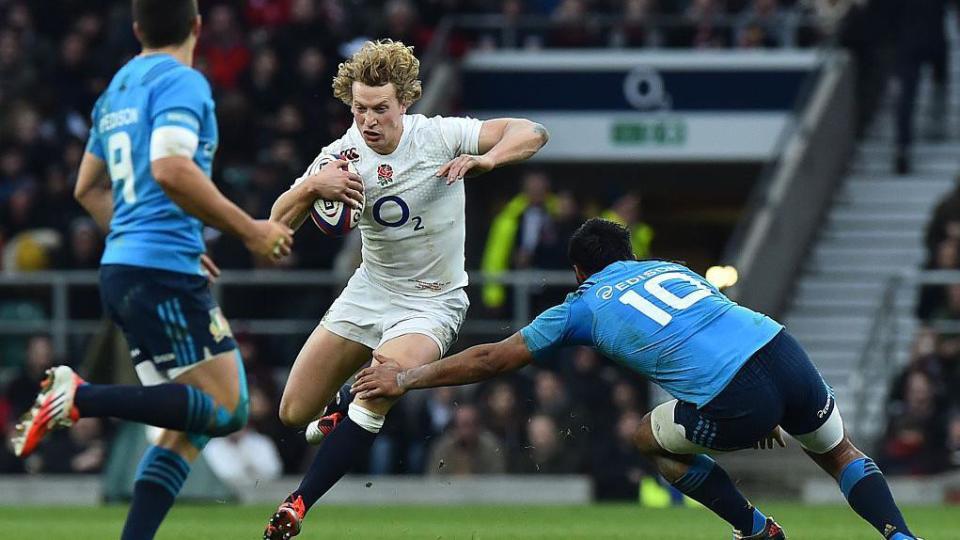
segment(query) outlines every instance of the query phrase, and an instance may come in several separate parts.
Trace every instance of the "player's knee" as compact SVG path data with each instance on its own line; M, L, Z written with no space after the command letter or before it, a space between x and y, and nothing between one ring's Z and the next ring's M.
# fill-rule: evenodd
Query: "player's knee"
M385 416L393 406L397 402L399 398L378 398L371 400L365 400L357 399L352 402L366 410L379 415Z
M653 434L651 418L651 413L647 413L642 419L639 428L633 437L633 441L639 452L647 456L656 455L662 451L659 444Z
M815 455L832 455L839 447L852 446L846 436L843 422L838 408L834 407L824 422L812 432L799 434L791 433L798 441L804 450Z
M244 428L248 420L249 414L249 401L244 388L236 405L232 410L222 406L217 406L215 414L215 419L213 424L206 434L212 436L225 436L240 430Z
M315 415L293 401L288 399L281 399L279 410L279 419L286 427L295 428L303 427L311 421Z

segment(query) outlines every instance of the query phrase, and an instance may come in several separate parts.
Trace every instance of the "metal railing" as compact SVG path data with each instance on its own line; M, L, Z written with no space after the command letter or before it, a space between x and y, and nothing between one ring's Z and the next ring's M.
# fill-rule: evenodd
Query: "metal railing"
M0 303L12 298L11 290L30 288L29 297L48 300L47 318L31 320L0 320L0 337L46 333L51 335L56 352L61 355L67 350L70 337L76 335L92 335L102 328L102 320L71 318L72 306L71 293L73 289L98 287L98 275L97 271L45 271L40 272L13 274L0 274ZM471 287L488 283L499 283L513 291L509 319L474 318L469 316L461 331L461 336L477 335L506 335L520 329L534 318L534 296L541 294L544 288L572 288L577 284L572 271L525 270L488 275L478 271L470 274ZM327 288L330 293L337 293L350 276L331 271L272 270L226 271L212 287L213 295L221 304L224 300L224 288L256 289L304 286ZM309 333L318 323L319 318L254 318L232 317L226 313L234 329L248 329L253 333L265 335L285 335ZM317 312L322 314L328 305L317 305Z

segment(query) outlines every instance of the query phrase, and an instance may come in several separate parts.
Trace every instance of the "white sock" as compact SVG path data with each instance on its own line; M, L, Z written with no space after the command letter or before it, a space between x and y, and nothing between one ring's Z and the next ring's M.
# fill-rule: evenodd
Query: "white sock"
M348 408L348 417L355 423L362 428L372 433L379 433L385 421L385 416L374 413L364 408L357 404L352 402Z

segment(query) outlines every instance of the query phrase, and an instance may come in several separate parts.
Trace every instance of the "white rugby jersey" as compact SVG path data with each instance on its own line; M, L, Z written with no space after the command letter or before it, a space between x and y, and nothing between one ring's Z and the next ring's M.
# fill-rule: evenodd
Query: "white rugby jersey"
M477 154L482 121L470 118L426 117L422 115L403 115L403 134L397 148L389 155L378 154L368 147L354 122L341 138L325 147L302 176L309 176L319 171L321 156L338 153L353 162L364 183L365 207L359 223L362 240L362 264L371 279L386 288L403 294L434 296L468 285L468 278L465 269L465 193L462 181L446 186L446 179L434 176L443 164L461 154Z

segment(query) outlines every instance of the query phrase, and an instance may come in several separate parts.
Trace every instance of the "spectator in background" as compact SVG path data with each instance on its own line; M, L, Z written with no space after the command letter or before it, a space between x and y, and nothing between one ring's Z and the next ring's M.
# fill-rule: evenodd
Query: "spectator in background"
M682 15L688 24L671 30L671 37L667 40L672 46L687 48L705 49L726 47L730 41L729 31L722 23L725 15L719 0L692 0Z
M431 449L426 465L426 473L432 475L456 475L501 474L506 471L505 460L500 441L481 425L477 408L473 405L465 404L456 409L449 431L436 441Z
M655 0L626 0L623 5L621 34L622 36L619 45L627 47L638 48L658 45L661 40L652 21L652 12L655 5Z
M5 29L0 29L0 81L4 81L0 88L0 103L8 102L26 97L37 84L38 74L34 63L30 61L31 55L23 48L21 39L16 31Z
M960 320L960 283L955 283L944 286L945 298L943 303L940 308L932 313L932 318L946 320Z
M452 387L438 387L423 393L426 397L415 404L401 403L399 411L407 412L406 428L401 431L408 436L405 452L408 471L419 474L428 470L428 455L430 450L429 446L437 442L439 437L446 431L452 420L455 413L454 403L455 391ZM434 462L433 467L438 466Z
M7 199L6 209L0 217L0 226L5 230L8 237L12 237L18 233L37 228L42 226L38 205L36 184L32 180L27 182L20 182Z
M503 0L500 5L500 13L504 20L503 26L499 28L479 30L476 47L483 49L538 49L543 46L544 38L541 32L534 28L526 27L521 24L521 17L527 14L524 2L520 0Z
M9 382L4 393L14 418L18 418L31 407L36 396L37 391L47 369L53 366L55 358L53 344L49 336L43 335L36 335L31 337L27 343L26 352L26 361L19 369L17 373Z
M272 114L279 106L283 96L288 93L287 83L288 79L280 73L280 64L274 49L267 47L262 47L255 52L249 69L241 76L240 87L250 105L251 109L262 114Z
M592 474L594 478L594 493L597 499L602 500L618 499L625 500L637 500L639 493L639 485L645 474L645 467L633 439L640 425L642 417L638 412L629 411L620 415L617 421L615 437L608 441L601 447L592 452Z
M588 416L595 422L599 422L612 417L611 385L601 375L602 365L600 355L590 347L578 347L573 350L572 360L564 376L573 402L584 404ZM593 425L591 429L604 428L609 426Z
M276 417L276 411L266 393L259 386L249 385L250 417L248 424L241 430L233 433L228 436L211 439L203 450L206 461L218 478L237 489L249 488L262 480L270 480L278 478L282 472L283 466L278 450L273 440L258 431L257 427L269 422L271 418Z
M638 412L644 409L641 405L637 390L630 382L620 379L613 386L611 392L613 405L618 414L622 414L628 412Z
M529 416L519 408L517 392L512 384L506 381L496 381L491 384L484 401L483 416L486 425L491 431L503 444L502 448L512 472L518 472L513 468L519 462L524 444L526 440L525 421Z
M76 422L69 431L58 432L50 441L41 448L36 460L32 455L28 465L34 471L50 474L98 474L104 467L107 455L107 447L103 435L103 420L98 418L82 418Z
M637 193L631 192L617 198L609 210L604 212L601 217L627 227L631 233L631 240L634 253L637 258L641 259L649 257L651 252L651 246L654 236L653 228L642 221L642 197Z
M267 27L274 28L279 27L288 23L290 16L292 0L247 0L244 12L245 19L253 26L258 27Z
M960 468L960 409L954 409L951 414L948 426L947 441L948 465L952 468Z
M933 260L938 248L944 240L949 239L960 241L960 175L955 179L954 189L942 198L938 203L925 230L925 243L928 255L928 260Z
M527 435L528 445L523 453L517 455L510 471L526 474L573 474L579 472L580 464L577 455L561 444L561 437L556 423L552 417L540 413L530 418L527 424Z
M567 243L573 233L583 222L579 204L574 194L570 191L563 191L554 197L550 217L541 230L532 253L528 253L523 247L517 255L517 266L524 262L530 267L536 268L569 270L571 266L567 253Z
M585 48L602 46L601 34L590 18L585 0L562 0L552 15L549 29L547 33L547 43L549 47L568 48Z
M388 0L383 9L385 17L384 26L380 37L391 38L412 46L418 51L426 51L433 34L429 28L420 25L418 12L415 5L408 0Z
M533 257L551 222L551 213L556 211L556 198L552 195L549 178L542 171L528 171L523 178L523 191L508 202L494 218L489 231L481 265L483 271L492 274L496 274L512 268L530 268L533 262ZM506 292L503 286L491 282L483 287L483 301L485 306L492 309L500 309L506 301Z
M923 371L911 371L906 378L903 402L894 402L891 406L886 434L882 443L881 468L889 474L906 474L917 475L937 473L944 469L946 458L945 432L946 422L938 402L934 381Z
M948 304L948 285L926 284L921 287L916 309L917 318L926 321L947 316ZM960 239L948 237L940 241L931 259L926 266L926 269L935 270L951 270L960 269Z
M99 269L100 259L103 249L103 239L95 222L87 217L78 217L72 221L69 230L69 238L58 257L57 267L68 269Z
M900 87L900 94L897 106L897 150L894 166L896 172L902 175L909 174L912 169L910 151L914 136L914 112L921 67L929 63L933 70L934 99L930 117L933 121L934 134L938 139L944 136L944 123L946 116L946 103L948 76L947 43L944 23L947 0L892 0L896 8L893 19L898 33L896 39L896 74Z
M778 0L753 0L751 6L742 12L738 20L735 31L737 46L741 48L767 48L788 46L790 36L785 13L780 10Z
M561 440L567 452L575 455L578 461L590 443L593 418L589 417L587 410L580 403L574 404L571 400L567 388L558 374L547 370L538 370L534 377L534 400L536 413L549 416L554 420L561 435Z
M215 87L221 90L233 90L237 85L241 74L250 62L251 54L243 39L243 35L236 19L236 13L230 4L218 4L213 6L205 20L204 31L201 35L201 42L198 47L197 56L205 65L205 72Z

